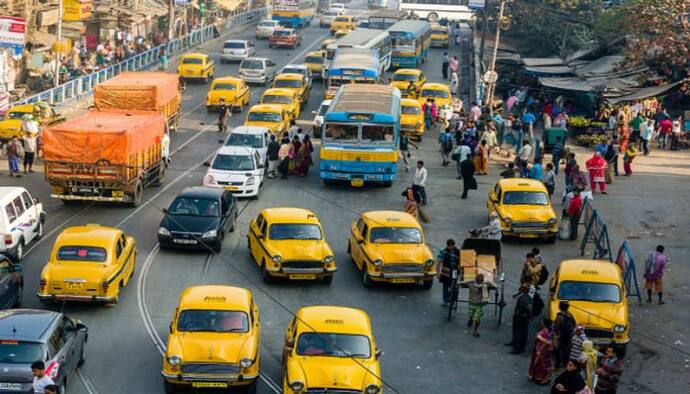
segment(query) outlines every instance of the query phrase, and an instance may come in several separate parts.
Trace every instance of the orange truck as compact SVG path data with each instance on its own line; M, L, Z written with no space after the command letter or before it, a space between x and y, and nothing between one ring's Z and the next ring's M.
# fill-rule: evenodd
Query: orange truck
M165 116L170 131L177 130L180 114L181 98L178 75L164 72L123 72L115 77L96 86L94 90L94 108L101 110L113 109L128 110L157 111Z
M144 187L161 184L166 170L162 155L162 141L166 125L166 121L162 114L150 111L93 110L85 114L44 130L44 144L45 178L51 187L51 197L61 199L66 203L77 201L94 201L117 202L138 206L142 200Z

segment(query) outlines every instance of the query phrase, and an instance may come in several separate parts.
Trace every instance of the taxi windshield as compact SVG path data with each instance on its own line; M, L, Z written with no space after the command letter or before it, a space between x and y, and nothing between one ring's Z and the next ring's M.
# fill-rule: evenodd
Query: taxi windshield
M185 310L180 313L177 325L178 331L189 332L222 332L227 333L231 332L244 333L249 332L249 324L246 312L236 311L196 310Z
M318 64L322 64L324 58L320 56L307 56L305 59L305 63Z
M209 217L216 217L220 216L219 202L215 200L189 197L178 197L172 204L168 211L169 214L174 215L200 216Z
M262 148L263 144L263 138L261 135L253 134L249 134L231 133L227 140L225 144L227 146L249 146L255 148Z
M419 80L419 76L416 74L398 73L393 75L393 80L396 81L411 81L415 82Z
M275 82L274 87L279 88L300 88L301 86L301 81L297 79L277 79Z
M217 83L213 85L213 90L228 90L232 91L236 90L236 85L232 83Z
M6 119L21 119L23 116L33 114L30 112L21 112L17 111L15 112L10 112L6 115Z
M269 238L273 240L286 240L290 239L299 240L321 240L322 238L321 230L318 225L314 224L272 224L269 229Z
M251 155L236 155L218 154L215 158L211 166L212 169L224 171L249 171L254 170L254 164L253 159Z
M185 58L182 60L182 64L202 64L203 62L204 61L200 58Z
M100 263L105 262L107 258L107 253L105 249L100 247L76 246L63 246L58 249L57 256L57 260L68 261L93 262Z
M422 235L419 229L411 227L377 227L370 230L370 241L373 243L422 243Z
M579 281L565 281L560 284L557 296L559 300L580 301L619 303L621 300L621 292L619 286L615 284L609 283L581 282Z
M401 112L402 114L413 115L419 115L421 112L420 108L415 106L404 106L404 104L401 108Z
M285 67L284 69L283 67L282 73L289 73L302 74L302 75L306 74L306 70L302 68L297 68Z
M231 49L245 49L246 47L246 43L244 42L225 42L224 44L224 48Z
M280 113L274 112L250 112L248 116L248 121L271 122L281 122L281 117Z
M503 202L504 204L515 205L548 205L548 198L546 193L540 192L516 191L508 191L504 193Z
M421 92L421 96L425 97L440 98L448 98L448 92L445 90L427 89L423 89Z
M432 34L447 34L447 30L440 27L436 27L438 28L431 28Z
M305 332L300 335L297 344L297 354L304 356L315 356L367 358L371 358L371 347L368 337L361 335Z
M11 340L0 340L0 363L7 364L29 364L37 360L43 359L43 350L40 343Z
M287 96L275 95L264 95L261 102L263 104L290 104L293 102L291 97Z

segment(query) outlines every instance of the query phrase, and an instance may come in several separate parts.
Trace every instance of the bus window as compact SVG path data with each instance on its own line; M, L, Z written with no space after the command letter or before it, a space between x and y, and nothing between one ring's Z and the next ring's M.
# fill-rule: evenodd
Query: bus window
M390 126L372 125L362 125L362 142L387 142L392 143L394 139L394 128Z
M342 141L356 141L358 137L358 125L342 124L334 124L330 123L326 125L325 134L326 139Z

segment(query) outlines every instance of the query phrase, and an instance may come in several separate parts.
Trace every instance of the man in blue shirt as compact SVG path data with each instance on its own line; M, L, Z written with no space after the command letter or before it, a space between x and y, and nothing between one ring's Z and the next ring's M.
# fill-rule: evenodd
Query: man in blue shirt
M521 118L522 123L524 128L528 131L530 140L534 139L533 138L533 127L536 120L535 116L531 113L529 111L525 110Z

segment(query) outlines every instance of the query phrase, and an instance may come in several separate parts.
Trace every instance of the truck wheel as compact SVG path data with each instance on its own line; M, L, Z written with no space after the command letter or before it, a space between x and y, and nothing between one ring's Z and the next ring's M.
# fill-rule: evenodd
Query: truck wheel
M165 174L165 165L164 161L161 161L160 167L159 167L157 176L153 183L154 186L161 186L163 182Z
M135 184L134 189L130 196L131 200L130 204L135 207L139 206L142 200L143 196L143 185L141 181L142 180L137 180Z

